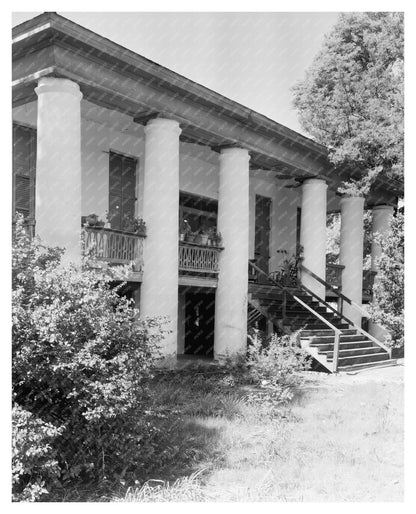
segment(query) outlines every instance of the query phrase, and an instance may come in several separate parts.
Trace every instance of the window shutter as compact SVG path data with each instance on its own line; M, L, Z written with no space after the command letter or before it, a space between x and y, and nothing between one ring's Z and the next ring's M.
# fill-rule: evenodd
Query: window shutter
M30 187L30 176L15 175L15 197L14 201L15 205L15 211L22 213L27 218L30 214L30 202L31 198Z
M135 204L136 198L135 194L136 182L136 171L137 161L133 158L110 152L109 173L109 211L111 215L111 228L122 230L125 226L125 222L126 218L132 218L135 214Z
M36 129L14 124L13 129L13 212L17 211L21 213L26 217L34 218L35 214L35 185L36 163Z

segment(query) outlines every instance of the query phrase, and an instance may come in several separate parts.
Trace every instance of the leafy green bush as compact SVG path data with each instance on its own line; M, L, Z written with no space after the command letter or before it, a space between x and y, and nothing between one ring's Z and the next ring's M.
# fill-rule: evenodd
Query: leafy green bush
M12 317L13 391L15 404L34 415L29 426L23 429L21 423L16 425L15 440L20 441L24 430L33 434L32 438L42 445L48 433L50 452L59 464L59 482L61 486L80 480L84 483L88 481L127 477L144 460L140 441L152 428L143 414L146 390L143 382L150 374L157 347L163 336L161 319L141 320L131 301L119 296L116 288L110 288L110 282L121 278L120 272L97 273L93 270L72 265L64 267L60 262L62 251L44 247L37 241L32 242L26 237L21 218L17 223L13 240ZM48 479L50 460L46 459L45 464L33 470L36 484L45 483L36 491L35 498L58 484ZM22 475L17 472L14 488L18 492L23 488ZM22 445L16 444L16 462L25 460L19 455ZM29 474L31 461L27 461L25 465Z
M272 390L278 400L290 399L291 395L290 391L300 382L299 372L308 369L309 365L309 357L299 346L297 340L298 336L297 332L292 334L280 336L274 333L268 341L261 337L251 337L251 343L248 347L246 365L250 379L253 383Z
M59 472L56 451L52 446L55 439L60 434L60 430L51 424L43 421L16 404L12 411L13 428L12 433L12 467L13 501L35 501L48 492L44 485L54 483L58 480Z
M381 255L378 262L378 271L373 292L374 292L373 301L370 307L370 312L372 316L372 320L388 330L390 334L386 343L395 348L403 348L404 344L404 215L399 212L392 220L390 229L385 235L377 234L375 239L381 248Z

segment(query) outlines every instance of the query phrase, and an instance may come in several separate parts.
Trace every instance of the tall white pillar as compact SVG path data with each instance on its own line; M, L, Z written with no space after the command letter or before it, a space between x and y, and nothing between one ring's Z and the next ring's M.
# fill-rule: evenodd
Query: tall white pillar
M215 303L215 318L214 357L220 360L227 356L233 357L245 353L247 340L247 310L248 276L249 226L249 154L247 150L240 148L227 148L221 150L219 175L218 230L222 235L224 249L221 253L219 262L220 268Z
M178 235L179 213L179 137L181 130L177 121L169 119L156 118L149 121L145 129L145 148L143 206L143 217L147 226L147 235L144 245L144 267L143 280L141 288L141 317L165 316L169 321L165 328L170 331L165 337L161 350L164 356L176 356L177 350L178 283Z
M363 250L364 232L363 228L364 206L364 197L343 197L341 200L341 224L340 247L340 264L346 267L342 270L342 293L360 306L362 305L363 263ZM355 309L345 302L343 314L357 325L361 327L361 314Z
M372 208L372 232L371 261L371 271L378 272L378 260L381 254L381 246L376 242L375 237L378 234L383 235L387 233L390 227L391 220L393 216L394 208L393 206L385 205L379 205ZM374 323L370 322L369 329L370 334L380 340L384 340L387 336L388 332L380 326ZM375 277L374 286L377 281L377 274Z
M325 281L326 275L326 232L327 210L327 185L325 181L321 179L308 179L303 182L302 189L301 218L300 243L303 248L303 265ZM301 275L302 284L325 301L325 286L321 284L316 280L303 271Z
M37 121L37 156L36 179L36 233L47 245L65 247L64 262L79 262L81 254L80 247L81 225L81 116L80 103L82 96L78 85L70 80L48 77L40 79L38 85L35 89L38 98Z

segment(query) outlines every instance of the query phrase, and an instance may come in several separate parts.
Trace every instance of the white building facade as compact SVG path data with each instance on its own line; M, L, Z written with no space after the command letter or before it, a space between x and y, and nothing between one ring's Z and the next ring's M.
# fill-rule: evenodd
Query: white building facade
M23 213L46 244L66 247L65 260L79 262L81 226L93 213L107 225L89 227L87 237L97 245L97 258L109 265L134 261L134 269L128 280L142 316L167 316L170 330L163 345L166 357L187 354L221 358L245 353L247 341L247 310L250 293L249 259L267 274L278 269L285 256L295 255L299 245L303 247L304 266L323 281L327 278L326 251L326 221L328 212L341 212L340 279L343 293L359 306L363 301L363 209L374 209L373 231L386 232L400 192L380 179L369 198L342 198L335 192L342 181L354 175L354 170L336 169L329 163L326 149L295 132L107 40L54 13L46 13L13 29L14 208ZM302 271L303 286L325 301L326 286ZM146 237L125 228L135 216L146 222ZM346 304L344 314L356 324L361 324L360 312ZM379 250L373 246L372 269L376 273Z

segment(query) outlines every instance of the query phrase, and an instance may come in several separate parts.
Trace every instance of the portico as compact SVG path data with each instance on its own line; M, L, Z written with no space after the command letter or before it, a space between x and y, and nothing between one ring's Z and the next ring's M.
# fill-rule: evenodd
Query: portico
M262 256L267 274L280 266L283 253L295 255L298 242L303 248L304 266L322 280L326 280L326 221L329 198L341 212L341 236L342 292L358 305L362 303L363 198L338 198L335 193L340 183L351 175L351 170L336 170L329 161L326 149L307 138L242 106L149 61L53 13L47 13L16 28L14 32L14 123L32 131L36 140L36 192L30 217L36 220L36 232L46 244L66 247L65 260L80 262L81 219L93 213L105 222L106 213L116 208L118 224L90 227L88 237L99 249L97 256L110 265L136 260L134 279L141 316L164 316L168 319L167 333L162 351L167 358L183 351L187 296L205 305L204 293L214 304L213 356L218 360L243 354L246 350L249 294L248 261L256 258L256 203L260 197L266 209L267 228L262 235L268 249ZM221 244L179 241L181 218L181 195L189 195L209 206L204 214L195 207L190 207L198 230L211 229L221 234ZM374 205L373 232L383 232L387 228L397 194L381 181L366 205ZM121 220L129 216L140 217L146 222L146 235L123 231ZM325 301L325 285L303 272L301 281L308 290ZM361 320L356 310L346 308L345 315L359 325ZM379 251L374 242L374 272ZM19 169L14 176L26 176ZM26 62L30 52L31 68ZM206 317L196 314L198 322Z

